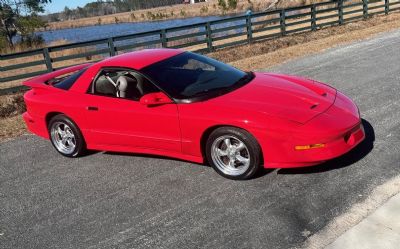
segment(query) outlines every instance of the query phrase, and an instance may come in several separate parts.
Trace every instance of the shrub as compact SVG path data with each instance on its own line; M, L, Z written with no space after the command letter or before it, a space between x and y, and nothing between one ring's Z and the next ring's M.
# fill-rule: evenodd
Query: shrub
M0 36L0 51L1 51L5 48L7 47L7 41L5 37L4 36Z
M228 8L231 9L236 9L238 1L239 0L228 0Z
M186 17L186 12L182 9L181 8L180 15L184 17L185 15Z
M227 5L225 0L218 0L218 5L222 10L226 10L227 9Z
M39 47L43 47L45 44L45 42L42 36L33 34L31 35L21 36L21 39L16 43L16 47L26 48L26 49Z
M17 93L19 94L2 96L0 99L0 118L2 118L14 116L22 113L26 111L22 93Z
M157 17L151 12L149 11L146 13L147 19L152 20L153 20Z
M200 13L207 13L208 11L208 7L206 6L202 6L200 10Z
M236 9L238 2L238 0L227 0L227 3L226 0L218 0L218 6L224 11L231 9Z

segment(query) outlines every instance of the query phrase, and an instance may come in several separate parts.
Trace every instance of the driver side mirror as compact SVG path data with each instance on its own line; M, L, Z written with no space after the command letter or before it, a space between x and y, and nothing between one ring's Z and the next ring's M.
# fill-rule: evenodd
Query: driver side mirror
M156 93L151 93L143 95L140 99L140 103L147 106L154 106L168 104L173 103L173 101L165 94L161 92L154 92Z

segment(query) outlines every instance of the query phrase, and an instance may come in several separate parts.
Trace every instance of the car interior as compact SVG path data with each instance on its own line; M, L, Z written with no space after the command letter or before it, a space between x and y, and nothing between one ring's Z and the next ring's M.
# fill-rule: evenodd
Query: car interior
M195 90L193 85L203 87L207 84L215 84L211 81L215 78L216 68L209 64L193 59L190 59L177 62L175 62L173 66L165 67L157 73L167 82L174 82L174 91L189 95L196 91Z
M92 93L99 95L121 98L129 99L138 101L143 95L154 92L159 92L159 89L143 76L136 72L128 70L114 69L104 69L99 75L92 86Z

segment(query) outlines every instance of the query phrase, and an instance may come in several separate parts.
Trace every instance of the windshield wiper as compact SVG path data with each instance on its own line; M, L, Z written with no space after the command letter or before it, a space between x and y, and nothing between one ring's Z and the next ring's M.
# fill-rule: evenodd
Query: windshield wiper
M209 93L213 92L213 93L217 91L217 92L228 88L230 87L219 87L217 88L211 88L200 91L192 95L191 97L197 97L203 95L209 94Z
M254 73L252 72L247 72L245 75L232 85L222 87L205 89L194 94L190 97L197 97L211 93L218 94L228 89L236 88L249 82L254 78Z
M254 73L250 71L251 72L245 72L247 73L234 84L235 85L240 85L245 84L251 81L254 77Z

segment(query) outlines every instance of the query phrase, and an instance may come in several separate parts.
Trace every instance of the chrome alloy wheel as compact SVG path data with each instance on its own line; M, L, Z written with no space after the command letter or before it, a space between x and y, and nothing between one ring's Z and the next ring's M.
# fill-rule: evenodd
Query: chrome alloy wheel
M76 147L76 139L74 134L70 127L66 124L62 122L56 122L52 124L51 131L51 138L55 146L58 151L65 154L69 154L73 153Z
M236 137L229 135L225 135L219 137L215 139L211 147L211 156L214 163L217 168L222 172L227 175L236 176L240 175L244 173L248 170L250 163L250 154L248 149L246 145L241 140Z

